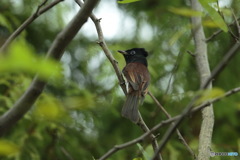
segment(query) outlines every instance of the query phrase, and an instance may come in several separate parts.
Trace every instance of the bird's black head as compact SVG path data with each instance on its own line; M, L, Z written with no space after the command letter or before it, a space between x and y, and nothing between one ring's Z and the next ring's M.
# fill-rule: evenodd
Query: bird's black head
M136 62L144 64L145 66L149 65L147 63L146 57L148 56L148 52L143 48L135 48L131 49L124 51L119 50L118 52L122 54L123 54L124 57L127 64L129 63L133 63Z

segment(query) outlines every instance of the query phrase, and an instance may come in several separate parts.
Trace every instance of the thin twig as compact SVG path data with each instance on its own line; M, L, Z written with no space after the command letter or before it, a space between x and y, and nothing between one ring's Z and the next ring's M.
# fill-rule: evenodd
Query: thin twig
M187 49L187 53L193 57L197 56L195 54L188 50Z
M100 23L100 20L102 19L98 19L93 13L90 16L90 17L94 23L96 28L99 40L98 39L98 44L100 45L106 56L108 58L112 65L118 78L120 85L125 95L127 94L127 92L125 82L121 72L117 64L117 62L112 55L104 39L103 33L102 30ZM149 131L149 129L148 127L142 118L142 117L139 111L140 121L138 122L138 126L145 132ZM150 134L151 140L152 138L152 142L153 150L156 151L158 147L157 139L156 141L154 134ZM75 1L80 7L84 4L79 0L75 0ZM159 153L156 157L156 160L160 160L162 159L160 154Z
M161 110L163 111L165 115L169 118L172 117L170 115L160 103L153 94L149 91L148 93L150 96L154 101L160 109Z
M63 147L60 148L64 155L70 160L75 160L73 158L67 150Z
M231 26L227 26L228 28L228 32L234 39L238 40L238 38L233 32L230 27ZM223 12L221 12L218 0L217 2L218 12L220 16L221 16L224 21L225 21L225 18Z
M236 16L233 10L232 9L232 13L236 24L238 33L238 37L240 37L240 26ZM239 39L240 38L236 39L239 40Z
M226 92L225 93L224 95L217 97L211 100L205 102L195 108L193 108L191 112L194 113L200 110L198 109L201 108L201 109L205 107L207 107L211 104L219 101L223 99L224 98L226 98L236 93L240 92L240 87L238 87L233 89L232 89Z
M177 55L177 59L171 72L170 77L168 81L167 87L165 91L165 95L166 94L169 92L170 88L170 87L172 84L171 83L174 76L174 75L178 69L180 61L181 61L183 56L182 52L179 52L178 57Z
M212 72L211 76L205 81L200 89L206 89L211 81L219 75L223 70L228 62L232 59L234 55L236 55L238 48L239 50L240 44L240 43L236 42L230 49L224 57L218 64L214 69ZM180 115L179 119L175 122L175 124L170 126L168 130L167 130L160 143L159 147L158 152L162 152L161 151L173 133L174 131L183 120L190 111L191 113L192 108L193 108L196 101L199 97L199 95L198 95L194 97L193 98L189 103L185 109L184 109ZM153 157L153 159L157 156L156 153Z
M193 157L195 160L196 158L196 156L193 151L187 143L185 139L183 137L179 130L180 129L176 129L176 131L178 135L178 136L181 141L186 147L187 149ZM150 96L154 101L160 109L161 110L162 110L165 115L166 115L168 119L172 118L171 116L165 109L157 99L151 92L148 92L148 93ZM174 125L174 122L173 123Z
M104 38L101 26L100 24L101 18L99 19L93 14L91 14L90 17L94 24L95 24L97 32L98 38L98 42L96 42L100 45L106 56L108 58L112 65L118 78L120 85L125 95L127 94L126 86L125 81L120 70L118 66L118 63L112 55L111 51L109 50L107 45L104 39ZM80 0L75 0L76 4L77 3L81 8L83 4Z
M183 59L184 55L185 52L188 46L189 45L184 45L190 42L190 38L189 38L187 39L186 39L184 43L182 44L184 44L181 48L176 59L176 63L175 61L174 66L172 70L171 70L169 75L170 75L168 82L167 87L165 91L165 94L169 94L167 93L171 90L170 89L174 82L172 82L175 75L174 75L177 71L179 68L179 66Z
M35 13L32 15L19 26L9 37L4 43L0 49L0 53L4 54L4 52L11 42L29 25L38 17L42 14L50 9L56 5L60 2L64 0L56 0L51 3L48 5L44 7L43 6L46 4L47 0L44 1L44 2L39 5ZM42 6L44 8L41 8Z
M38 4L38 7L35 13L34 14L38 15L39 13L39 11L41 8L42 7L46 4L48 0L43 1L39 6Z
M38 75L36 75L30 86L25 92L15 103L11 108L0 117L0 136L7 130L11 127L27 113L35 102L41 93L47 82L43 82L39 79ZM72 40L87 20L93 9L96 5L98 2L98 0L87 0L83 7L82 8L77 14L69 23L56 37L48 51L46 58L52 58L59 61L64 51L67 46Z
M144 121L139 111L139 114L140 120L137 124L145 133L150 131L150 130ZM156 137L155 135L151 133L149 136L151 139L154 152L156 152L159 146L158 145L158 141L157 143ZM156 158L156 160L162 160L161 154L158 154Z
M229 50L218 64L213 70L211 75L202 87L201 89L205 89L211 81L219 75L221 71L225 68L228 63L236 54L240 46L240 42L236 42Z
M174 122L180 119L182 115L183 114L181 114L172 118L162 121L147 132L137 138L134 139L125 143L118 145L116 145L112 148L99 159L100 160L104 160L106 159L115 153L120 150L136 144L143 141L144 140L153 132L154 132L164 125ZM188 114L187 114L183 116L187 116L189 115L197 112L201 110L206 107L207 107L211 104L219 101L223 99L224 98L228 97L239 92L240 92L240 87L236 88L235 88L231 90L230 90L223 95L211 100L209 100L191 110Z
M220 29L216 31L212 34L212 35L207 38L206 38L205 42L207 42L207 43L213 39L218 35L224 31ZM233 26L236 22L235 23L235 19L234 22L233 22L227 26L229 27ZM239 17L237 20L238 22L240 19Z
M136 144L140 142L141 142L148 137L149 137L149 135L161 127L166 124L168 124L178 119L181 116L177 116L172 118L161 122L155 126L150 130L139 137L128 142L118 145L116 145L112 148L106 153L101 157L100 156L99 160L104 160L106 159L119 150L123 149Z

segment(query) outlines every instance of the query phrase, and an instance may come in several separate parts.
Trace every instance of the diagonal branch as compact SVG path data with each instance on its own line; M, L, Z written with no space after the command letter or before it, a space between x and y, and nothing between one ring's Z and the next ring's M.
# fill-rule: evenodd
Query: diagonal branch
M211 81L220 74L229 62L236 54L240 47L240 42L236 42L229 50L225 55L223 58L214 69L212 72L211 76L209 77L203 85L201 89L205 89L207 87L210 82Z
M128 147L136 144L137 143L141 142L147 138L152 132L154 132L160 128L164 125L177 121L181 118L182 114L178 115L169 119L162 121L147 132L137 138L122 144L118 145L116 145L112 148L100 158L98 159L100 160L104 160L106 159L118 151ZM197 112L201 110L206 107L207 107L211 104L219 101L230 96L239 92L240 92L240 87L236 88L235 88L231 90L230 90L223 95L211 100L207 101L191 110L188 114L184 115L186 116L190 114L196 113Z
M106 56L108 58L112 65L118 78L120 85L125 95L127 94L127 92L125 82L121 72L117 64L117 62L112 55L104 39L103 33L101 28L100 21L102 19L98 19L94 14L91 14L90 17L94 23L96 27L97 32L99 40L98 43L100 45ZM148 126L147 126L142 117L140 113L139 111L139 114L140 120L137 125L145 132L148 132L149 130ZM153 150L156 151L158 147L158 144L156 139L154 135L152 134L150 134L150 137L152 141ZM80 7L84 4L79 0L75 0L75 1ZM156 157L156 160L160 160L162 159L160 154L159 153Z
M96 4L97 4L98 0L87 0L83 7L82 8L66 27L58 34L51 46L46 57L49 58L53 58L57 60L59 60L61 57L64 51L67 46L71 41L87 20ZM37 74L32 82L32 83L28 89L22 96L14 105L11 109L8 110L5 114L0 117L0 135L1 135L8 129L12 126L26 114L26 113L31 107L37 99L41 93L46 84L47 83L40 80L39 79Z
M204 40L208 43L209 42L221 33L224 31L220 29L220 30L215 31L213 34L206 39ZM240 18L236 18L238 19L235 19L232 23L228 25L228 27L232 27L234 24L238 23L238 22L240 19Z
M107 45L104 39L104 36L101 27L100 23L101 19L102 18L98 19L94 14L91 14L90 17L94 24L95 24L97 32L98 38L99 39L97 43L100 45L106 56L112 65L118 78L120 85L125 95L127 94L126 86L125 81L120 70L118 66L118 63L112 55L112 54ZM75 1L81 8L83 5L83 3L79 0L75 0Z
M28 19L24 21L24 23L17 28L4 43L0 49L0 53L4 53L4 52L8 46L22 31L29 25L38 17L42 14L44 13L56 5L60 2L64 0L56 0L51 3L48 5L44 7L42 7L46 4L47 0L46 0L40 4L37 9L35 13L28 18Z
M236 25L238 33L238 37L240 37L240 26L237 18L233 10L232 11L232 12ZM239 38L236 39L239 40Z
M200 89L206 89L210 82L215 78L221 73L228 63L234 56L237 52L240 47L240 43L238 42L236 42L230 49L227 53L214 69L212 72L211 76L205 81ZM179 119L176 121L174 125L170 126L160 143L158 151L161 152L161 151L171 136L173 132L178 126L186 116L187 115L190 113L193 108L196 101L199 97L199 95L196 95L189 103L185 109L184 109L180 115ZM154 158L156 156L155 154Z
M180 129L176 129L177 134L182 143L184 144L187 149L193 157L195 160L196 158L196 156L193 151L187 143L185 139L183 137L180 131L178 130ZM157 105L163 112L167 117L169 119L173 117L165 110L165 109L156 98L151 92L148 92L148 93L150 96L154 101ZM174 123L175 122L171 123L174 124Z
M140 121L136 124L146 133L150 131L150 130L144 121L139 111L139 113ZM149 136L151 138L152 144L152 145L154 152L157 152L157 150L159 146L158 145L158 141L157 143L156 137L155 135L151 133ZM162 160L161 154L158 154L156 158L156 160Z

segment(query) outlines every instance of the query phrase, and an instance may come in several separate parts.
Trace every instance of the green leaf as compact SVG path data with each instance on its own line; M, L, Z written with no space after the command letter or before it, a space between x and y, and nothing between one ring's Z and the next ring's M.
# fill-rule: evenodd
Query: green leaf
M33 48L24 41L23 40L14 43L11 45L6 56L0 59L0 71L1 73L8 72L23 72L27 73L31 75L34 75L38 73L39 77L44 80L48 80L49 77L57 78L61 78L62 76L61 71L62 71L60 63L52 59L46 59L36 54Z
M121 4L131 3L136 2L141 0L124 0L120 1L118 0L118 3Z
M209 15L216 25L220 28L225 32L229 31L228 30L228 28L224 20L223 19L215 9L209 5L210 1L212 4L212 1L206 0L201 0L198 2L200 2L203 8L207 11Z
M2 140L4 139L0 140L0 155L2 156L6 156L13 155L19 152L19 150L20 150L18 146L10 141L6 140Z
M209 20L204 20L202 23L202 25L210 28L219 28L219 26L215 23L213 22L215 21Z
M96 100L95 102L96 98L95 95L92 94L87 92L84 92L84 94L80 96L75 96L65 97L63 100L63 102L66 107L70 109L74 109L81 110L88 109L92 108L96 106Z
M10 31L12 31L12 27L7 18L0 14L0 25L4 26Z
M138 148L139 148L143 155L145 159L150 159L151 158L149 154L146 152L146 149L145 151L141 144L137 143ZM142 160L142 158L139 159L139 158L136 160Z
M196 101L196 105L199 105L204 102L218 97L223 96L225 92L220 88L213 88L210 90L204 90L201 94L200 98Z
M198 16L202 16L202 12L193 10L188 8L181 8L169 7L168 9L169 11L178 15L189 17L196 16L194 17Z
M64 110L62 105L56 98L49 94L42 94L39 100L37 101L35 110L34 111L34 116L39 118L41 119L53 121L57 121L61 119L63 119L62 118L64 114Z

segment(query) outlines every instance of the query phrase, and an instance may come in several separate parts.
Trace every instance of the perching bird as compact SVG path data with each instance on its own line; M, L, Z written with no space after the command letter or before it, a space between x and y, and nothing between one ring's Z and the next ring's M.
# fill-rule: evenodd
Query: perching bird
M146 57L148 56L148 52L143 48L135 48L124 51L119 50L118 52L122 54L123 54L124 57L126 62L126 65L122 71L128 83L128 87L127 98L125 104L123 105L122 112L122 116L131 120L132 122L137 123L139 120L138 108L143 102L144 98L148 91L148 87L150 80L150 76L149 72L147 68L148 65Z

